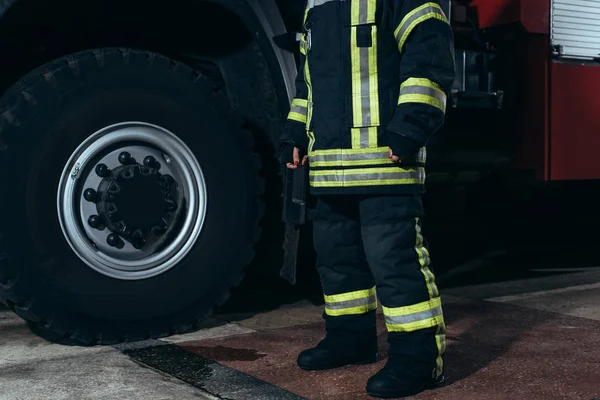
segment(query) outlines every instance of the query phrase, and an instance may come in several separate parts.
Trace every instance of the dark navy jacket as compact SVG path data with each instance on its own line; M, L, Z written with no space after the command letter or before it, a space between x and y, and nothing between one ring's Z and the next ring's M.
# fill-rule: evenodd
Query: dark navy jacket
M281 142L297 146L308 153L312 194L358 194L417 193L422 191L425 180L426 142L444 123L447 97L454 81L454 50L452 29L438 1L410 0L309 0L305 10L303 31L300 36L301 69L296 81L296 93ZM392 140L414 150L413 155L401 163L393 163L389 157L389 147Z

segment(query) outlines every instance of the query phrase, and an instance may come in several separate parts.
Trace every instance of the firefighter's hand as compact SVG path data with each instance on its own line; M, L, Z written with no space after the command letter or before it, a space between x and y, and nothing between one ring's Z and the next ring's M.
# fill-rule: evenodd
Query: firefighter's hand
M418 153L421 146L417 143L409 139L402 135L392 132L388 132L389 150L389 158L395 163L414 158Z
M300 149L296 147L294 147L293 152L293 163L287 163L286 165L288 169L297 169L299 165L305 166L303 165L305 165L307 161L307 157L306 155L302 157L302 161L300 155Z

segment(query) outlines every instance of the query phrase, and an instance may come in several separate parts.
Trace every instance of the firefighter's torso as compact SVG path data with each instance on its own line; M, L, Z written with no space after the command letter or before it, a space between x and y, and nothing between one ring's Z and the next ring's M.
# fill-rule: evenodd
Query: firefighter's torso
M301 53L306 57L303 74L309 90L308 100L307 133L310 139L309 148L310 182L314 193L343 193L398 192L398 185L421 187L424 182L425 148L416 159L402 165L393 163L389 157L389 149L386 143L386 125L397 106L401 83L399 74L401 55L398 49L397 33L388 21L386 0L309 0L305 10L303 31L300 40Z

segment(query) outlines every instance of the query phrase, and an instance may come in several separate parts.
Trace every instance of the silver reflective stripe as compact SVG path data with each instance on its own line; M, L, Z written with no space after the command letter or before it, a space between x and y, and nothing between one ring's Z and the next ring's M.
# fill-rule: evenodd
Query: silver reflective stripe
M307 108L302 106L297 106L295 105L291 107L291 112L300 114L304 116L307 116L308 112L308 110Z
M396 172L361 173L353 173L352 170L348 170L340 172L330 171L333 173L326 175L310 175L310 181L316 183L320 182L325 183L341 182L342 183L366 181L385 180L412 180L416 182L424 182L425 178L425 172L422 168L414 171L404 171L400 170Z
M366 128L360 128L360 147L363 148L368 148L369 146L369 129L368 127ZM365 111L363 108L363 120L365 119ZM363 107L365 103L363 101ZM367 102L369 101L368 99Z
M406 315L402 316L391 316L385 315L385 319L387 324L394 325L401 325L408 324L414 322L427 320L442 315L443 313L441 305L432 309L416 313Z
M326 3L334 1L340 1L338 0L308 0L307 8L310 9L315 7L320 6Z
M376 152L378 153L358 154L337 154L315 155L309 156L309 162L336 162L370 160L389 159L389 152Z
M441 102L445 108L447 100L446 95L442 92L433 88L417 85L410 85L412 86L407 86L401 89L400 93L400 97L404 95L416 94L425 95L435 98Z
M358 0L360 1L359 6L359 24L366 24L368 21L368 10L369 0Z
M362 126L367 127L371 126L371 115L370 92L370 82L369 59L369 48L365 47L360 49L360 69L361 91ZM361 147L368 147L368 131L365 132L366 136L366 141L363 145L363 133L361 130Z
M325 307L332 310L336 310L352 308L362 306L367 306L376 303L376 295L371 295L371 296L364 298L350 300L346 301L334 302L326 302Z
M402 25L396 35L396 39L399 44L401 43L403 37L408 30L412 28L413 23L418 19L428 14L433 13L437 14L445 20L446 18L442 11L439 7L431 6L427 6L418 11L413 13L409 18L403 21Z

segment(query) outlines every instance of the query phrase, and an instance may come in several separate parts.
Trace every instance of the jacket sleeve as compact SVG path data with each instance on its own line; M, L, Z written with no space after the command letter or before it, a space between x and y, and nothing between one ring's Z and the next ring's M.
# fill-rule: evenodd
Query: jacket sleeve
M399 50L401 54L400 79L401 84L398 105L387 127L389 132L398 134L416 146L424 146L432 135L442 127L445 118L447 95L449 94L455 80L454 41L452 29L440 5L438 0L391 0L391 20Z
M306 61L306 51L307 44L303 35L300 41L300 68L295 81L295 85L296 93L291 105L291 109L287 117L283 133L280 139L280 146L291 145L298 147L306 152L308 148L308 137L306 132L306 128L308 113L308 87L304 77L304 72Z

